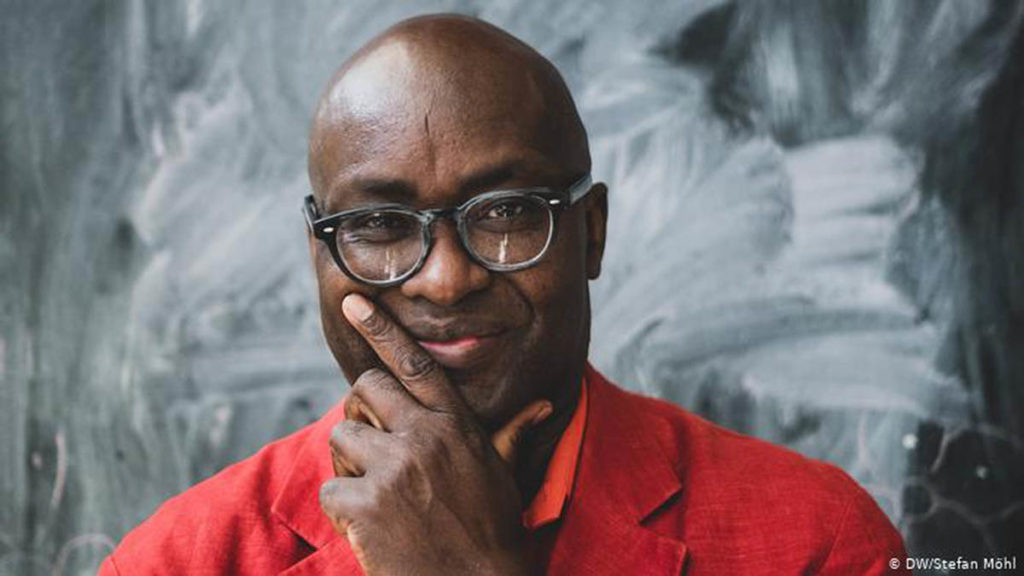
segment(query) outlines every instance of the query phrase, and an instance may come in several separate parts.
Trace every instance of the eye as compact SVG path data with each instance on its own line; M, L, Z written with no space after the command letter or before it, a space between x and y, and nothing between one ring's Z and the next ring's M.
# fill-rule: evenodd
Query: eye
M527 208L521 201L515 200L509 200L490 205L483 216L484 219L499 220L505 220L514 218L522 215Z
M390 213L373 213L359 220L358 226L363 228L375 230L388 230L403 229L408 227L408 217L404 215L398 215Z
M418 235L420 230L419 222L415 217L401 212L377 211L364 214L350 219L343 223L339 228L339 242L346 243L379 243L401 241Z
M502 197L486 201L475 207L468 215L467 224L477 231L504 234L538 230L546 230L549 225L550 212L545 203L535 198L518 196L520 197Z

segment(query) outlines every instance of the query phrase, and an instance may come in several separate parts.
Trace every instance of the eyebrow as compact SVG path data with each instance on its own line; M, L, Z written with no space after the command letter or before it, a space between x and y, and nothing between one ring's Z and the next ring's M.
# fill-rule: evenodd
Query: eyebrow
M374 178L356 178L346 185L346 190L376 197L398 203L408 203L414 200L416 196L416 189L412 183L398 179Z
M517 174L522 172L522 162L519 160L510 160L481 170L476 173L469 176L460 187L460 195L465 196L475 192L477 193L494 189L501 186L514 178Z
M336 197L340 190L381 200L385 202L409 205L414 204L417 198L417 190L414 184L406 180L400 179L380 178L372 177L356 177L341 186L335 186L329 196ZM458 193L460 198L466 198L475 194L499 188L524 172L523 168L524 162L520 159L512 159L488 166L466 177L459 187Z

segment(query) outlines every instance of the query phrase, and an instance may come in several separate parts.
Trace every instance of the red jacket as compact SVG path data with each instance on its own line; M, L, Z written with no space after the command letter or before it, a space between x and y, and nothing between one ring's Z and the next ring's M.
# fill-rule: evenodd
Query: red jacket
M588 410L575 484L569 502L557 525L546 574L600 575L645 574L729 575L734 574L888 574L890 558L906 559L901 538L872 498L840 469L759 440L728 431L668 403L622 391L588 366ZM129 534L100 568L100 575L165 574L211 575L216 574L362 574L346 540L336 535L318 505L318 489L332 474L327 444L330 429L342 416L339 405L319 421L275 443L167 502L151 517Z

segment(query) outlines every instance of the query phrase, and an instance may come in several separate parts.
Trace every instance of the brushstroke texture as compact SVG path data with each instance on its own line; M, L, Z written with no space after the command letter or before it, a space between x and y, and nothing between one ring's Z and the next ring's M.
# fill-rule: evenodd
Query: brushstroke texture
M2 138L0 160L0 574L90 573L121 535L168 497L320 415L345 387L322 340L299 200L306 191L305 138L317 92L337 64L381 29L402 18L423 12L456 11L477 15L512 31L555 61L573 89L590 133L596 176L611 187L609 243L602 278L593 285L595 364L623 384L679 403L719 422L839 464L863 483L900 527L915 555L975 556L1024 550L1024 249L1024 45L1020 3L948 1L760 2L648 2L644 8L610 1L390 2L72 2L6 0L0 25Z

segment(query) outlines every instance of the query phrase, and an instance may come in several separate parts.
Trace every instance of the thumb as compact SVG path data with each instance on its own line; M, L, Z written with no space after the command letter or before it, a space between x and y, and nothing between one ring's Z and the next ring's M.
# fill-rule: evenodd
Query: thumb
M551 403L546 400L537 400L528 405L492 436L492 445L502 459L510 466L515 466L516 452L523 433L531 427L538 424L550 416L553 409Z

